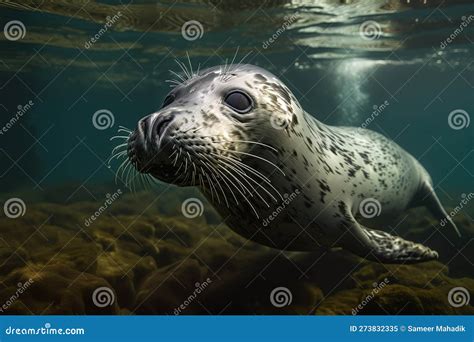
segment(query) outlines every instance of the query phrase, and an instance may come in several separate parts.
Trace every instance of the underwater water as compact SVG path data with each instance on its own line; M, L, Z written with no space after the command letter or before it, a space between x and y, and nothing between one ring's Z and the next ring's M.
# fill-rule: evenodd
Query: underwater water
M470 1L315 1L303 0L233 1L205 0L181 1L10 1L0 0L0 106L0 263L0 313L15 314L456 314L474 314L470 295L474 290L474 178L474 124L469 122L474 114L474 3ZM439 251L439 260L416 264L384 264L371 262L339 250L322 253L287 253L250 242L230 230L197 189L158 184L151 188L137 181L132 186L116 173L120 163L107 161L118 142L110 140L121 126L134 130L139 119L158 110L170 88L169 80L182 72L176 60L200 69L242 60L269 70L287 85L305 110L325 124L369 128L392 139L419 160L432 177L435 190L462 233L462 238L442 227L424 208L409 210L396 230L399 235ZM196 213L183 215L182 204L189 199L199 199Z

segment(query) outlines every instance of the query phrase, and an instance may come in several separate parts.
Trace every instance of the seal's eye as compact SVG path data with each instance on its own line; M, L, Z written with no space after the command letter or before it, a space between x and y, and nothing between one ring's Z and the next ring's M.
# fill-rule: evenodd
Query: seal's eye
M225 96L224 102L232 108L239 113L245 113L249 112L252 108L252 101L250 97L248 95L241 91L232 91Z
M171 94L167 96L164 101L162 105L162 109L163 108L167 106L172 103L175 99L175 96L172 94Z

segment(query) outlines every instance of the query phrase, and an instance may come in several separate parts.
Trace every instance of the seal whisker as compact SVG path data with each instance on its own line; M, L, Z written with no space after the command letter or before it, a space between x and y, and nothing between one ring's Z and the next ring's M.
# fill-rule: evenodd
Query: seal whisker
M194 76L194 72L193 71L192 65L188 52L186 51L187 58L190 69L190 74L192 78Z
M143 177L144 182L146 186L146 190L151 190L152 188L152 184L151 184L149 179L148 174L144 174Z
M227 179L229 179L223 175L219 168L215 167L212 162L208 159L206 155L202 154L201 153L201 157L207 160L210 168L210 170L212 169L213 171L210 171L217 176L221 176L220 177L231 193L237 206L238 204L239 206L239 202L233 191L230 187L226 180ZM226 201L227 206L229 207L229 203L225 194L219 182L217 184L220 186L222 191L223 191L223 195ZM188 155L189 157L189 152Z
M125 183L133 193L133 188L131 183L132 179L130 176L133 176L135 171L135 167L132 166L134 165L131 165L132 167L129 168L127 172L127 174L125 178Z
M201 165L200 170L201 168L201 174L199 174L199 178L202 179L202 186L203 191L210 191L211 195L211 200L214 201L214 187L212 183L207 176L206 172L203 169ZM209 184L209 186L208 190L205 186L206 183L203 177L200 176L203 175L205 176L207 180L207 184Z
M121 178L122 182L123 180L126 185L126 179L125 175L128 170L129 168L134 167L130 161L131 160L127 159L128 163L126 165L122 170L121 174Z
M133 193L136 194L137 192L137 183L139 180L139 174L135 168L133 168L132 173L131 180L131 184L133 184Z
M224 164L222 160L215 159L216 163L217 163L217 167L226 173L235 180L240 187L240 189L237 187L242 196L246 199L245 193L247 193L252 197L253 197L253 193L248 189L236 175L228 170L229 167L232 171L235 171L235 168L230 168L229 165ZM241 188L243 192L240 191ZM227 178L229 181L231 180ZM224 173L223 176L225 176ZM249 186L251 186L250 183Z
M142 179L145 189L145 191L149 191L151 188L151 186L149 182L148 181L147 174L142 174Z
M234 151L226 149L218 148L216 149L218 149L225 152L242 154L245 155L256 158L260 160L264 161L273 166L278 170L285 176L287 176L286 175L282 169L272 162L268 160L265 158L258 156L254 154L241 151Z
M236 204L237 205L239 205L239 202L234 192L226 180L227 179L229 178L225 177L220 169L216 168L215 169L217 174L220 176L224 183L227 187L231 193L233 197ZM230 183L235 186L232 182Z
M128 136L124 136L116 135L118 136L114 136L109 139L111 141L117 139L127 139L130 137Z
M118 152L114 155L109 158L108 163L110 166L110 162L114 159L119 159L128 153L126 152L128 151L122 151Z
M243 167L256 175L264 181L269 184L271 184L271 183L270 179L254 168L242 162L241 159L238 158L234 156L216 155L230 161L242 167Z
M222 176L228 179L235 188L241 195L243 199L247 202L257 217L258 219L259 217L258 213L255 208L244 193L242 193L242 192L236 184L230 181L224 174L225 173L221 173ZM239 186L243 186L243 185L235 176L233 176L236 181L241 185ZM231 175L233 175L233 174L229 172L226 168L222 168L220 169L227 172ZM253 196L250 192L250 196L254 197Z
M215 181L214 182L213 184L211 179L210 179L209 179L211 184L212 183L214 187L219 203L220 203L220 198L219 193L215 185L216 184L219 186L221 193L222 194L227 206L228 206L228 201L224 191L223 190L215 174L214 168L206 162L202 162L205 167L209 169L210 173L210 178L211 178Z
M127 168L131 166L131 161L130 163L129 159L125 159L124 163L122 163L117 171L117 176L123 183L125 183L124 178L124 174ZM118 177L119 173L120 175L120 177Z
M201 170L202 172L205 176L208 181L210 187L212 199L213 199L213 192L215 191L217 199L220 204L220 198L214 184L213 184L212 180L208 177L206 172L204 171L202 167L201 166ZM204 165L207 168L212 172L212 171L205 163L201 161L203 166Z
M165 81L165 82L170 83L177 85L179 85L182 83L177 80L173 79L168 79L166 80Z
M176 163L179 158L179 154L177 152L173 165L174 168L176 165Z
M168 80L170 79L164 81L167 83L170 83L170 88L174 89L176 87L182 84L182 83L176 80Z
M193 169L192 174L192 183L195 184L196 184L195 178L196 176L197 171L196 170L196 166L194 162L194 161L191 160Z
M219 163L219 167L221 167L224 172L225 172L235 180L243 192L240 193L244 196L245 193L248 193L252 198L253 196L253 195L247 187L231 172L226 168L222 166L226 166L221 163Z
M216 177L216 170L212 165L212 164L209 160L205 155L202 155L203 158L207 160L205 161L201 160L201 162L210 172L211 176L219 187L226 203L227 207L229 207L229 204L227 198L224 191L217 178ZM216 192L217 194L217 189Z
M108 159L108 163L109 162L114 159L118 156L123 154L125 153L126 155L127 150L122 148L124 147L123 146L119 147L123 149L116 151L115 151L118 147L113 150L111 155Z
M205 188L204 182L202 176L201 172L200 174L199 172L198 177L199 183L202 189L205 191L206 187Z
M245 164L241 162L237 163L236 161L225 156L221 156L217 155L218 157L222 157L227 159L229 163L234 163L235 166L240 170L245 173L245 177L246 176L259 186L276 202L278 202L276 198L269 192L269 190L264 187L258 182L254 179L249 176L245 171L240 168L244 167L247 168L248 171L254 174L261 179L267 184L283 199L283 197L280 193L271 183L266 177L262 175L262 176L258 175L256 170Z
M117 183L117 179L119 178L118 176L121 169L123 167L128 163L130 163L129 159L128 158L124 160L119 167L115 173L115 183Z
M209 177L208 177L206 172L201 168L201 170L204 175L205 179L206 177L207 183L208 183L211 190L211 194L212 202L214 199L214 186L212 182ZM216 196L218 200L218 203L220 203L220 200L218 196L217 195L217 190L216 192Z
M112 153L108 159L107 160L107 165L110 165L110 162L114 159L119 159L124 155L126 155L127 151L126 149L121 149L123 150L116 151L112 151Z
M192 78L187 69L186 65L182 62L176 59L175 58L175 62L179 65L183 72L185 76L185 78L183 82Z
M239 143L245 143L257 145L261 146L266 147L276 152L279 150L272 146L258 141L242 140L229 140L225 139L223 140L215 140L212 142L216 143L220 142ZM207 136L199 136L202 138L215 138L215 136L209 135ZM203 126L199 127L202 128L202 127ZM188 131L184 132L185 133Z
M186 80L186 78L172 70L169 70L169 72L176 76L177 77L178 77L181 82L180 82L176 81L180 84L184 83Z
M148 174L146 174L146 177L145 177L147 181L150 186L150 189L152 189L157 183L155 179L151 176Z
M228 74L230 70L232 65L234 62L239 50L239 46L237 46L236 51L228 67L226 62L226 66L224 68L224 72L222 74L222 79L223 81L227 81L228 79ZM227 60L225 61L227 62Z
M245 59L253 53L252 49L251 51L247 52L239 61L239 62L235 64L233 71L237 70L238 67L243 63Z
M197 72L196 70L196 75L199 75L201 65L202 64L198 63Z
M241 176L243 180L247 183L249 187L253 187L252 186L248 180L250 180L260 187L270 196L276 201L276 200L272 194L260 184L248 175L243 171L236 168L236 167L225 161L221 160L220 162ZM256 193L259 198L264 202L267 207L271 207L268 203L261 195L257 190L258 189L254 189L254 193Z
M179 173L179 172L181 169L184 163L185 162L181 161L179 168L176 170L174 175L180 174Z
M120 145L115 147L112 151L111 153L112 157L111 158L118 153L124 152L128 151L127 150L126 145L127 147L127 143ZM117 151L117 150L121 149L123 150L121 151ZM118 152L116 153L114 152Z
M126 145L129 143L126 142L121 144L120 144L115 147L112 151L113 154L113 150L114 151L120 147L128 146Z

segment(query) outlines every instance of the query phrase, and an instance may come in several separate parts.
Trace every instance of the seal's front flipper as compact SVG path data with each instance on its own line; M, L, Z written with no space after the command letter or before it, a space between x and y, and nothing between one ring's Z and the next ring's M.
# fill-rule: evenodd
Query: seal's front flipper
M370 260L385 263L414 263L438 259L438 253L425 246L382 231L370 229L362 226L354 221L354 229L350 231L355 235L355 238L351 239L344 243L344 247L357 255Z

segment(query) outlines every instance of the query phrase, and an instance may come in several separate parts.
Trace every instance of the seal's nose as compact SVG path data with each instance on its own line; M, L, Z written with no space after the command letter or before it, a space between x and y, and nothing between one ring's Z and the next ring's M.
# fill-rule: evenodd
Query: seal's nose
M160 140L164 133L166 129L174 118L174 114L170 113L171 114L152 114L144 118L139 121L138 128L149 143L152 143Z

